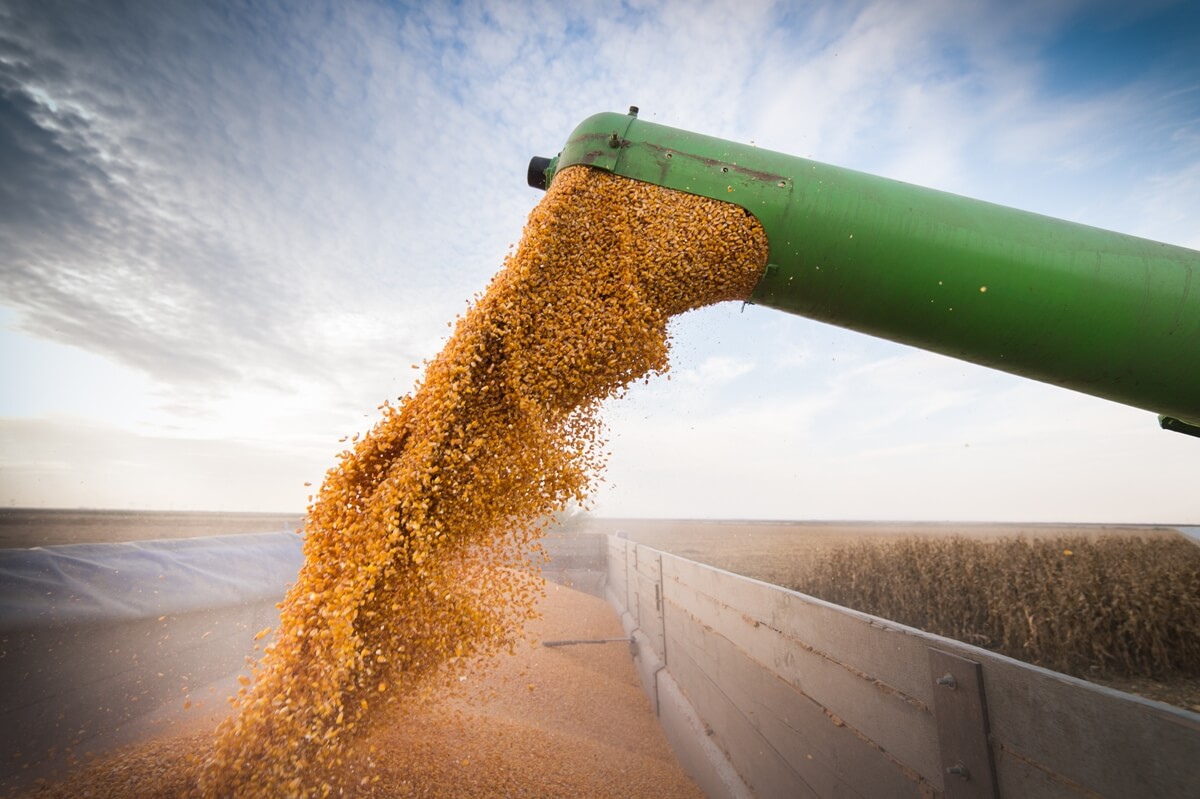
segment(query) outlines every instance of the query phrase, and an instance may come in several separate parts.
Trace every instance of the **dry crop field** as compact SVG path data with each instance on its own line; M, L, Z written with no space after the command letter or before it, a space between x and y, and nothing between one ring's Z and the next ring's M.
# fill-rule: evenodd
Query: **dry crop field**
M589 519L583 525L594 532L617 532L658 549L985 648L1041 666L1200 712L1200 548L1171 528L1150 526L749 522L745 521Z
M116 510L15 508L0 508L0 548L18 548L80 544L92 544L285 531L295 531L303 527L304 514L215 512L138 511Z

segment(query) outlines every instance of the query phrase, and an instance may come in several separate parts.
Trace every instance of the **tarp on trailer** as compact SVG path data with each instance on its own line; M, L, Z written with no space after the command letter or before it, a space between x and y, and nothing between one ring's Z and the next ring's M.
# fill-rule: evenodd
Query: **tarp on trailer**
M94 622L111 623L239 605L280 597L284 587L295 581L302 562L302 537L292 531L103 544L81 544L0 550L0 633Z

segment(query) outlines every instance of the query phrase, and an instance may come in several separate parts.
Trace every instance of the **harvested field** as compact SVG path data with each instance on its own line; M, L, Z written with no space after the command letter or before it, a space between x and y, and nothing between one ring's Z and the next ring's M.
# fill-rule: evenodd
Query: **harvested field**
M207 536L293 531L301 529L304 523L303 514L100 510L28 508L0 508L0 548L20 548L77 544L108 543Z
M540 640L619 638L623 632L613 610L602 600L552 584L538 608L543 616L528 627L530 639L511 656L500 656L482 679L465 681L457 695L428 696L400 709L383 722L344 768L357 797L511 797L661 797L665 799L700 799L702 792L680 769L640 687L626 644L616 643L544 648ZM213 744L211 732L188 732L130 747L76 772L66 781L32 790L27 797L173 797L188 789L188 762Z
M787 585L796 578L797 571L817 557L850 544L884 544L908 536L934 539L961 536L979 540L995 540L1014 537L1046 537L1075 536L1091 539L1114 535L1130 535L1176 539L1181 537L1173 528L1155 526L932 522L776 521L588 518L578 523L583 530L599 533L624 534L630 539L664 551L777 585Z

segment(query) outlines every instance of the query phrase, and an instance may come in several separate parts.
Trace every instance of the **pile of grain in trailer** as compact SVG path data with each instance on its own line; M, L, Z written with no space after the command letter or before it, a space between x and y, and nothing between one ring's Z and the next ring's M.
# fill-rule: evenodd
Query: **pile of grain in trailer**
M536 641L616 638L622 631L614 610L601 599L559 586L551 586L538 608L542 615L527 629L533 645L519 646L514 656L498 658L482 677L457 683L457 690L418 694L392 712L367 740L347 753L345 764L330 776L344 795L368 798L483 799L497 796L642 798L701 799L703 792L686 776L675 758L642 690L626 646L619 644L545 648ZM189 792L189 759L211 743L211 735L181 732L173 737L143 743L81 768L66 781L34 791L27 799L64 799L68 797L170 799Z

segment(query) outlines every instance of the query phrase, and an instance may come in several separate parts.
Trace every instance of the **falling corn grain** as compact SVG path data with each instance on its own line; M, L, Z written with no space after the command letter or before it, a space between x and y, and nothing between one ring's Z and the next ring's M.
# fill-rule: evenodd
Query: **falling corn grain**
M765 268L767 249L763 230L742 208L578 167L562 171L530 218L519 247L456 328L415 393L383 409L383 419L331 468L308 514L304 567L283 605L274 649L263 657L252 685L239 696L239 712L219 729L215 749L197 776L201 795L275 796L290 792L297 775L316 792L355 736L366 729L374 706L366 696L407 691L458 658L509 649L533 611L539 585L530 570L514 569L539 533L538 524L572 500L584 502L604 461L597 404L647 374L667 370L667 320L673 315L720 301L746 298Z
M304 566L282 605L274 640L235 700L236 712L218 728L212 749L193 767L189 795L207 797L321 796L336 783L355 786L360 776L339 774L339 767L389 704L442 680L492 652L511 651L541 594L540 580L526 564L543 522L571 501L585 502L605 462L598 406L636 380L668 369L668 318L719 301L746 299L765 268L768 244L759 223L738 206L641 183L582 166L557 173L547 195L531 215L518 248L463 318L413 394L382 408L382 419L329 470L307 513Z

